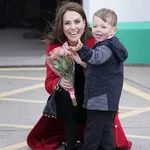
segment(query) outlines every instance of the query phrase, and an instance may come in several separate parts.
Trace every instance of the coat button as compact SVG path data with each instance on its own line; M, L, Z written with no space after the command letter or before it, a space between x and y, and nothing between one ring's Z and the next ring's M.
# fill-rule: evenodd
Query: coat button
M119 126L115 125L114 124L114 128L117 128Z

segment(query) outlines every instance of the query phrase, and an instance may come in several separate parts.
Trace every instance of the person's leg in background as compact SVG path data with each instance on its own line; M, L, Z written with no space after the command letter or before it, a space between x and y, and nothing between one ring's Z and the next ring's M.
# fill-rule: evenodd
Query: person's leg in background
M26 38L41 38L41 39L43 38L43 34L49 30L50 30L49 23L52 23L54 21L55 15L55 11L58 4L58 1L56 0L27 0L27 4L25 5L29 5L26 7L30 7L29 6L31 2L29 1L32 1L32 5L35 4L36 11L34 10L34 16L32 12L33 10L31 9L27 9L25 15L26 13L26 18L31 18L31 20L34 20L35 28L35 29L29 32L24 33L23 37ZM31 12L32 14L31 16L30 14ZM32 19L31 17L32 16Z
M0 29L3 28L5 28L7 24L6 11L6 0L0 0Z
M42 34L43 33L39 30L37 28L40 21L40 1L42 0L26 0L26 2L24 14L25 20L29 20L34 26L35 27L31 30L29 31L26 31L23 35L24 38L39 38Z
M40 3L40 21L38 27L37 25L38 30L43 31L41 32L45 32L46 31L46 27L50 24L52 24L55 18L55 12L58 5L58 1L56 0L41 0Z
M8 8L7 12L8 20L10 26L13 27L21 27L21 20L23 20L24 16L24 8L26 0L7 0L7 6L8 4L7 10Z

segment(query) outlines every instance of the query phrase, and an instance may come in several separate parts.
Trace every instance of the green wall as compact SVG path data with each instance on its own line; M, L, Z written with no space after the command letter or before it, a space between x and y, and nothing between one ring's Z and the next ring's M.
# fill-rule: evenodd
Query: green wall
M129 56L127 60L124 62L127 64L150 64L150 22L126 22L124 23L118 23L117 28L118 26L118 30L116 34L116 35L124 45L128 51Z

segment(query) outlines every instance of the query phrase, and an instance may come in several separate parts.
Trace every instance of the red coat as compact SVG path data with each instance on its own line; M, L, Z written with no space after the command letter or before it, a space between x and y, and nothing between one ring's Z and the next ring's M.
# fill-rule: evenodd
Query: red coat
M46 90L50 95L54 89L55 86L59 79L59 76L56 75L46 63L46 66L47 70L46 75L45 86ZM51 51L55 48L59 46L63 46L62 45L50 44L47 46L46 53L47 57L48 56L50 51ZM93 38L89 39L88 39L86 43L86 44L88 47L92 47L93 43L94 45L95 39Z
M29 147L33 150L54 150L59 147L61 146L62 142L66 141L65 140L63 130L63 126L59 120L60 119L57 119L49 117L42 115L38 122L36 124L30 132L27 138L27 143ZM114 119L112 129L113 129L114 137L114 142L116 146L116 147L121 148L130 149L132 145L131 141L127 140L120 122L118 116L118 112L117 112ZM47 69L46 76L45 85L46 91L51 94L59 78L50 68L50 67L46 65ZM78 140L82 142L83 142L83 138L85 126L85 124L82 124L77 126L78 130ZM60 46L62 45L50 44L47 46L46 53L48 55L50 51L56 47ZM92 46L95 41L94 39L89 39L86 44L88 47L92 47Z

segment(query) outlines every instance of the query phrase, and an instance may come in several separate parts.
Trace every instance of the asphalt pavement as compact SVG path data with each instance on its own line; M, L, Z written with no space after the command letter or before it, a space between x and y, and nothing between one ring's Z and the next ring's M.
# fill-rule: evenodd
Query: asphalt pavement
M29 149L26 143L26 138L28 134L40 117L48 96L44 88L45 70L44 63L45 45L41 43L36 39L23 39L22 34L26 31L15 29L9 29L5 30L1 30L0 33L0 86L1 84L0 93L0 150L29 150ZM125 78L123 90L121 98L120 107L120 111L119 116L124 129L127 136L133 143L132 150L149 150L150 148L150 83L150 67L146 66L125 66ZM59 150L63 150L62 146Z

